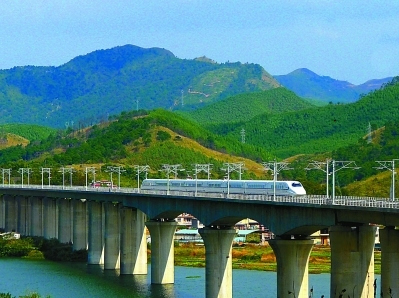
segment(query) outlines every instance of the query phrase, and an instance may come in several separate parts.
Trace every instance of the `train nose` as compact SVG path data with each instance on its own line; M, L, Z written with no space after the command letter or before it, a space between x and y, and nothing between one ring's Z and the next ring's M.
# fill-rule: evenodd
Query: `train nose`
M306 195L306 190L305 189L301 189L298 193L300 195Z

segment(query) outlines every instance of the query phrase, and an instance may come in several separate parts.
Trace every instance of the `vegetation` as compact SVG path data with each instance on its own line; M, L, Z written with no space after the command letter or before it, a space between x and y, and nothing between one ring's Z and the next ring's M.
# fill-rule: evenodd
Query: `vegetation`
M231 63L217 64L202 59L194 60L179 59L169 51L158 48L145 49L131 45L127 45L105 50L99 50L73 59L67 63L58 67L39 67L31 66L17 67L7 70L0 70L0 118L2 123L11 123L16 122L45 125L60 128L67 126L76 129L107 120L108 115L114 115L137 108L150 110L155 108L174 109L192 109L236 94L270 89L279 86L278 82L258 65L252 64Z
M46 259L56 261L70 262L79 261L87 262L87 251L83 250L73 251L71 243L61 243L56 239L45 239L42 237L24 237L20 239L4 238L0 236L0 257L23 257L31 259Z
M375 160L395 160L399 145L397 140L398 112L399 83L397 78L382 89L369 94L354 104L306 108L307 104L288 91L282 88L233 98L231 102L248 102L253 110L259 109L260 102L265 107L270 107L271 97L280 95L287 100L287 107L294 105L301 110L287 112L284 105L272 103L273 108L268 113L255 116L245 123L246 142L242 143L237 136L244 126L236 123L229 123L209 125L212 131L206 129L197 122L187 119L185 115L163 110L123 112L107 121L86 128L76 129L70 127L65 131L57 131L44 136L40 139L33 139L34 135L26 136L32 138L29 144L19 145L0 150L0 167L15 170L27 167L33 169L30 182L39 185L42 181L40 167L49 167L53 169L51 184L62 184L62 174L56 169L66 166L73 166L76 171L73 177L73 185L85 185L85 166L95 166L100 172L95 176L99 179L109 179L107 167L122 165L126 169L121 178L122 186L135 187L137 179L134 165L149 164L151 178L163 177L164 173L159 171L163 164L180 164L187 172L179 177L188 177L195 163L213 163L212 178L223 178L226 173L222 169L225 162L244 162L249 171L244 171L244 179L271 178L262 169L261 161L270 161L277 157L285 157L293 170L280 172L280 179L294 179L303 182L309 194L325 194L325 174L321 171L306 171L305 169L312 160L324 161L328 159L341 160L353 160L361 168L355 171L342 171L337 178L336 193L341 194L381 196L389 197L389 177L375 169ZM378 179L370 182L374 187L361 187L359 182L354 187L353 182L362 181L370 183L368 179ZM372 142L364 138L369 122L373 131L371 135ZM21 178L19 174L12 174L11 183L18 183ZM217 106L221 106L220 113L228 108L222 100Z
M47 137L52 133L56 131L55 130L51 128L42 126L26 124L3 124L1 125L0 126L0 137L4 137L6 134L10 134L17 135L30 141L39 140L43 139Z
M300 98L292 92L284 88L280 87L275 89L259 92L247 93L233 96L203 108L191 112L187 114L190 117L203 125L230 123L244 123L252 119L257 116L264 114L268 115L300 110L314 107L314 106Z
M227 153L257 158L261 156L268 157L268 153L260 149L221 137L207 131L197 124L174 114L163 110L156 110L150 113L141 111L122 114L110 122L96 125L90 128L77 131L70 129L65 133L59 132L39 141L32 142L26 146L16 146L0 150L0 165L5 168L17 169L23 167L29 167L34 169L30 178L31 183L41 184L40 167L62 167L66 165L79 165L75 168L82 170L74 174L74 185L81 185L85 183L84 169L83 165L96 165L102 169L97 178L108 177L106 170L108 166L121 164L125 166L126 172L122 182L128 181L133 184L136 180L133 165L147 163L153 170L152 175L157 178L161 175L158 171L163 163L181 164L189 169L193 167L193 163L213 163L216 177L222 177L225 173L220 170L224 162L235 160ZM62 174L57 172L52 175L52 184L62 184ZM206 153L205 147L211 148ZM262 167L258 166L258 171Z
M0 257L19 257L28 256L28 254L32 251L36 249L34 245L33 241L31 238L19 239L5 239L2 237L0 237Z
M264 245L248 244L244 246L233 246L232 253L232 261L234 270L235 269L261 270L266 271L276 271L277 267L276 262L276 258L273 251L269 245ZM200 246L193 244L180 244L175 247L175 265L193 267L205 267L205 250L204 246ZM317 245L313 247L309 260L309 273L313 274L326 273L330 273L331 261L331 251L329 246ZM375 251L375 273L380 275L381 269L381 252Z
M45 239L41 237L27 237L20 239L13 239L5 240L0 238L0 257L13 257L44 258L49 260L67 262L87 262L87 250L72 251L72 244L63 244L55 239ZM276 258L273 251L269 245L249 244L244 245L233 245L232 254L233 268L238 269L242 269L272 271L276 271ZM175 248L175 265L193 267L205 267L205 246L199 245L192 243L185 243L187 244L176 243ZM331 252L329 246L316 245L312 250L309 262L309 273L329 273ZM381 258L380 251L375 251L375 273L380 273ZM149 243L148 256L149 261L151 254L151 246Z
M398 157L399 141L398 134L399 120L388 122L383 128L376 130L369 136L359 139L358 142L346 147L342 147L328 154L310 155L301 155L296 157L290 161L291 171L284 171L283 176L287 179L296 179L303 181L308 192L314 194L325 194L326 184L326 176L324 171L306 171L304 170L314 159L324 163L329 158L330 172L332 171L331 159L338 161L353 161L353 166L358 166L359 168L340 171L335 175L336 183L336 194L341 195L352 195L376 197L390 197L390 190L392 178L391 172L387 170L392 168L392 161ZM383 169L377 169L380 165L375 161L386 161L387 168ZM399 190L399 182L395 179L395 188ZM332 182L330 180L330 192Z
M273 114L264 114L257 116L246 122L238 123L226 123L207 127L216 134L234 137L240 136L240 131L244 128L246 132L246 143L268 150L280 158L286 158L299 154L312 154L332 151L355 143L366 134L369 124L375 129L382 126L391 121L396 121L399 117L399 79L394 79L390 84L363 97L355 103L343 105L331 105L292 112Z

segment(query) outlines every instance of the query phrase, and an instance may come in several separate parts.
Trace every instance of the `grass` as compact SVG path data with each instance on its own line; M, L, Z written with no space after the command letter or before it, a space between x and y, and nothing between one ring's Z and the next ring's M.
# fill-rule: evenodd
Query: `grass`
M232 265L234 269L242 269L266 271L276 271L277 269L276 258L273 251L270 246L266 245L247 244L246 246L233 247L232 252ZM205 250L204 246L200 246L193 244L180 244L175 247L175 265L179 266L194 267L205 267ZM309 260L309 273L313 274L326 273L330 273L331 265L331 251L329 246L314 245ZM375 273L380 275L381 269L381 252L377 251L376 250L374 259L375 265Z

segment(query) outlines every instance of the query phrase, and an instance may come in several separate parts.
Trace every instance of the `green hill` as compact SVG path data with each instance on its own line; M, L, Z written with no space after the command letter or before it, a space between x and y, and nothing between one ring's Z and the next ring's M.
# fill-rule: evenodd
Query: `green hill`
M382 89L372 92L355 103L342 105L331 105L291 112L276 114L262 114L244 123L235 124L231 123L216 125L211 128L214 133L230 136L238 136L243 127L246 132L246 142L253 145L258 146L273 153L280 158L284 158L298 154L324 152L333 150L351 144L356 143L358 139L365 135L369 123L374 127L382 127L386 122L398 120L399 116L399 83L395 79L392 83L388 84Z
M15 124L4 124L0 125L0 135L3 135L8 133L20 136L30 141L39 140L46 138L52 133L56 131L55 130L51 128L37 125L21 124L17 124L13 123Z
M150 165L150 177L163 177L164 173L159 171L163 164L179 165L186 170L179 173L179 177L187 177L193 174L194 163L212 164L212 178L223 178L225 173L222 169L226 162L244 162L247 169L243 174L243 179L254 179L269 178L262 169L260 162L273 160L276 156L271 152L252 144L244 144L227 136L220 136L210 132L193 122L173 112L162 110L155 110L148 113L143 111L123 113L110 122L105 122L86 129L61 131L51 134L46 138L29 143L25 147L17 146L0 150L0 168L12 168L14 173L19 167L29 167L33 169L31 183L41 184L40 168L46 166L52 169L52 184L62 184L62 177L58 169L65 166L74 166L74 185L85 185L85 167L94 166L97 170L96 179L109 179L108 166L122 165L126 171L122 175L122 186L134 186L137 180L134 165ZM299 179L305 186L309 194L325 194L325 174L321 171L305 171L306 166L313 160L325 161L326 159L343 160L353 160L362 168L355 171L340 171L337 177L336 194L367 195L376 195L387 196L390 176L375 169L375 160L391 160L398 157L399 147L398 131L399 119L385 124L384 128L372 133L373 142L369 143L366 138L361 138L347 146L328 152L317 154L302 154L286 159L292 170L280 172L279 179ZM370 181L374 183L369 192L365 192L366 187L360 182L354 185L354 181ZM21 175L13 173L12 179L17 179Z
M308 108L314 107L314 106L300 98L292 92L284 88L280 87L275 89L259 92L249 93L233 96L213 104L189 113L189 117L204 125L228 123L246 122L259 115L266 114L277 114L285 112L296 111Z
M35 169L31 178L32 183L41 183L40 168L44 166L55 168L66 166L73 166L77 171L74 175L77 184L84 185L84 170L87 165L96 166L102 174L98 174L98 178L109 176L105 169L110 165L124 165L126 170L125 178L125 186L131 185L136 181L135 176L134 165L141 165L146 164L151 166L151 177L159 177L163 175L159 171L163 164L180 164L186 169L186 173L181 173L181 178L189 175L194 163L209 163L214 165L212 172L214 178L222 178L225 174L221 169L225 162L244 162L251 171L247 172L244 177L253 177L263 175L262 167L253 160L272 158L266 151L222 136L218 136L204 129L199 125L171 112L163 110L155 110L149 113L141 111L137 112L123 113L112 121L103 123L86 129L76 130L68 129L67 133L60 131L50 135L45 139L31 143L24 147L16 146L0 150L0 167L16 169L27 166ZM52 183L62 183L62 178L58 172L53 174Z
M11 123L15 122L45 125L62 129L66 124L70 127L79 128L107 120L108 116L135 109L145 109L150 110L155 108L191 110L236 94L271 89L279 86L279 83L260 66L253 64L229 63L219 64L202 59L187 60L177 58L168 50L156 48L145 49L131 45L127 45L105 50L99 50L76 58L58 67L38 67L34 66L16 67L6 70L0 70L0 123Z

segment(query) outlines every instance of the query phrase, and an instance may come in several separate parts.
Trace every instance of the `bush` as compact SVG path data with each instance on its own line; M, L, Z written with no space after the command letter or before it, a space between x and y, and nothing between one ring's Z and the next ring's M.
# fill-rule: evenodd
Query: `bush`
M36 237L34 240L38 248L43 254L45 258L50 260L57 261L65 261L69 262L80 261L87 261L87 251L83 250L73 251L73 247L71 243L61 243L56 239L45 239L41 237Z
M43 259L45 258L42 252L38 250L33 250L31 251L30 251L26 257L26 258L31 259Z
M167 132L163 131L158 131L157 134L156 139L159 141L165 141L171 139L171 135Z
M33 237L31 238L26 238L6 240L0 239L0 257L25 257L42 259L43 257L50 260L57 261L87 261L87 251L83 250L73 251L72 243L61 243L56 239L45 239L41 237Z
M35 249L32 239L28 238L24 238L22 239L0 239L0 257L19 257L26 256L30 253L29 252Z

